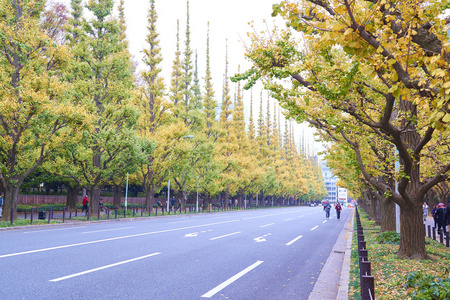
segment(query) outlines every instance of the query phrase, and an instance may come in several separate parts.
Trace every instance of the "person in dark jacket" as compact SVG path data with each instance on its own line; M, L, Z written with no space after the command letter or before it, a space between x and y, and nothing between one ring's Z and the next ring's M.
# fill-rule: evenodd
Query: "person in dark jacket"
M438 233L439 235L442 231L443 232L445 236L446 232L446 220L445 216L446 210L443 203L439 203L438 205L438 209L436 213L438 226Z
M326 218L328 219L330 216L331 204L330 206L329 201L325 201L323 210L326 212Z
M434 205L434 206L431 212L434 222L434 228L437 228L437 216L436 214L438 209L438 205Z
M445 215L446 223L448 227L447 234L450 234L450 200L447 204Z
M339 202L337 202L335 206L336 211L337 219L340 219L340 215L342 210L342 208Z

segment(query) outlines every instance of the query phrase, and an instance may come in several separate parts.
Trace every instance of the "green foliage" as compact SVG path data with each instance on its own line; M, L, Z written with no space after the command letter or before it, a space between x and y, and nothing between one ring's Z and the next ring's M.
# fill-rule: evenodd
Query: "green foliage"
M413 300L446 300L450 299L450 278L441 278L433 275L427 274L421 271L417 271L407 274L406 279L405 288L414 288L414 290L409 294ZM449 269L447 268L447 274Z
M398 245L400 241L400 234L396 232L392 231L387 231L379 234L376 239L378 243L383 244L394 244Z

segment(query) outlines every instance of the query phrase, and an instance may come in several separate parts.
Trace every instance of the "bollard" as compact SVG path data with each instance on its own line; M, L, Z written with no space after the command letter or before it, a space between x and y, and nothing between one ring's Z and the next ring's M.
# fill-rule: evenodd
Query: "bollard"
M432 238L431 237L431 225L428 225L428 237Z
M110 217L110 207L105 208L107 209L107 219L111 218Z
M115 216L116 220L118 216L118 211L116 206L115 208Z
M33 223L33 217L34 209L32 206L31 210L30 221L30 225L34 224Z
M136 213L135 207L133 207L133 217L135 217L135 211Z
M63 213L62 222L65 223L65 207L63 207Z
M450 247L449 245L450 243L450 233L448 233L446 237L446 247Z
M50 224L51 219L51 215L52 209L51 207L48 212L48 224Z
M126 208L124 208L124 218L126 218Z
M433 240L436 240L436 229L434 226L433 229L432 235L433 237L432 236Z
M142 205L141 208L141 218L143 215L144 207Z
M360 257L368 258L368 250L364 249L362 249L358 251Z
M366 249L366 243L363 239L362 241L358 241L358 251L364 249Z
M363 257L367 259L368 257L369 259L369 257L368 253L366 249L362 249L358 251L358 253L359 257Z
M371 262L369 261L363 260L365 261L360 261L359 265L360 269L360 275L362 276L367 275L365 276L370 276L371 274Z
M75 210L75 217L77 217L77 207Z
M88 204L87 215L87 221L90 221L90 207Z
M359 243L360 242L366 240L364 239L364 235L360 234L358 234L357 237L358 245Z
M24 217L26 221L27 218L27 211L25 208L24 213Z
M368 276L364 275L362 276L361 277L361 300L373 300L375 299L374 286L374 277L372 276Z
M99 206L98 211L98 220L100 220L100 213L101 211Z
M71 221L72 215L72 211L70 209L69 214L69 218Z
M164 206L161 208L162 212L162 216L164 216Z
M10 221L11 219L11 225L13 225L13 221L14 213L13 208L11 208Z
M439 239L441 244L445 243L444 242L444 237L443 230L441 230L439 234Z

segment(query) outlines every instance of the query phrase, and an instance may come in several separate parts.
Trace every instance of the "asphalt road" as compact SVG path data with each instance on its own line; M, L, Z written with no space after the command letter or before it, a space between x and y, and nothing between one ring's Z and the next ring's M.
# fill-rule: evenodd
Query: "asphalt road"
M102 222L79 225L49 226L0 231L0 254L1 278L0 299L209 299L259 299L307 299L328 256L351 210L345 208L341 217L345 220L337 220L333 211L330 219L326 219L321 207L296 207L190 215L179 215L135 220Z

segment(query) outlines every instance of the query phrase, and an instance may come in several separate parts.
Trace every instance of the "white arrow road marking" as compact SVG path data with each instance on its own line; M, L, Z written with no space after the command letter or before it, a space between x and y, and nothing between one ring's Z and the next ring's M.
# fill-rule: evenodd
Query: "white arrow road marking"
M195 233L185 234L184 237L194 237L198 236L199 233L197 232L193 232Z
M209 232L213 230L206 230L204 231L197 232L186 234L185 233L184 237L195 237L199 235L201 233Z
M257 242L263 242L268 241L264 238L271 235L271 233L269 233L260 237L258 237L254 239L256 243Z
M206 298L209 298L213 296L220 291L249 272L264 262L262 261L257 261L257 262L248 267L235 275L219 285L206 293L200 297Z
M112 264L97 268L81 272L66 276L50 280L48 281L55 282L56 282L71 278L78 276L79 276L94 272L108 268L128 263L153 256L161 254L162 253L158 252L156 253L155 253L143 256L128 260Z

